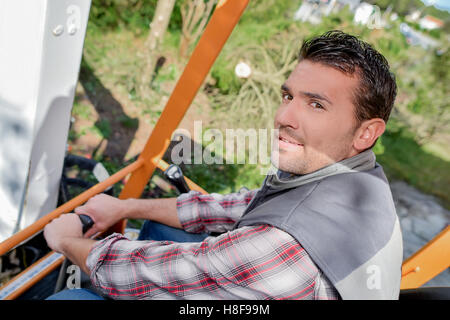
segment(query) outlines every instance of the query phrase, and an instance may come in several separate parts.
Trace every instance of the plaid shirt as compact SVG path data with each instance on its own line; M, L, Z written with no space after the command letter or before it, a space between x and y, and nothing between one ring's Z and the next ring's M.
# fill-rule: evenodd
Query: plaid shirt
M203 195L194 191L180 195L177 199L177 209L179 218L185 231L196 233L203 232L220 232L218 237L209 236L204 241L196 243L182 243L167 241L131 241L119 234L113 234L97 243L88 256L87 265L91 271L91 282L101 293L115 299L287 299L338 299L339 295L333 286L297 241L287 233L268 225L248 226L232 230L235 223L240 217L257 190L242 193L234 193L226 195L213 194Z

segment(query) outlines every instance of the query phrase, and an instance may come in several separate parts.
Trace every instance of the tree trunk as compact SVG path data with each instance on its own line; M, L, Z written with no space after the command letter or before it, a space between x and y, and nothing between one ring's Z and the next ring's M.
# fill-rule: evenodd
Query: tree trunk
M155 12L152 22L150 25L150 31L145 45L146 55L146 64L142 74L139 91L140 91L141 98L146 98L150 84L155 67L159 48L169 23L174 6L176 0L158 0L157 6Z

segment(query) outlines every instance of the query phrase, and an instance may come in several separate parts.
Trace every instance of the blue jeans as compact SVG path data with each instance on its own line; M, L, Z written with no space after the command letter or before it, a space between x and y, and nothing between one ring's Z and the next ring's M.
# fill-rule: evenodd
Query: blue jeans
M181 229L174 228L166 225L151 221L147 220L142 227L138 236L138 240L152 240L161 241L165 240L179 242L200 242L204 240L208 235L207 233L199 233L201 234L193 233L189 233Z
M138 240L154 240L159 241L166 240L178 242L200 242L209 235L206 233L196 234L187 232L183 230L171 227L158 223L150 221L146 221L141 229ZM90 290L86 289L67 289L50 296L45 300L106 300L105 298Z

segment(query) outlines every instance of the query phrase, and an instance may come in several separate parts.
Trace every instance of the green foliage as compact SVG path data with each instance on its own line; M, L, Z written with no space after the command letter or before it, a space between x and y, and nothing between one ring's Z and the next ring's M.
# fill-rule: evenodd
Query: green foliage
M79 118L87 120L88 119L91 117L91 107L88 105L84 103L80 103L75 100L72 111L72 115L79 117Z
M237 93L243 82L236 77L234 70L235 65L230 64L229 56L238 48L250 44L261 44L273 38L281 32L288 29L292 24L290 20L290 12L298 6L290 1L279 1L273 0L267 1L257 0L255 1L250 1L249 6L244 13L236 28L228 40L216 61L211 70L211 75L215 80L215 86L224 94Z
M383 141L383 136L382 136L380 137L379 137L375 145L372 149L373 151L376 155L380 155L384 153L385 152L385 148L382 141Z
M233 93L237 93L241 85L241 81L236 77L234 70L230 65L225 59L219 59L214 65L211 71L211 75L216 81L215 86L219 89L221 93L226 94Z
M407 109L416 114L419 114L423 112L423 111L427 106L427 99L426 94L423 89L420 89L416 91L416 98L409 103L408 102Z
M124 26L132 26L134 27L139 26L141 27L148 26L154 13L157 0L93 0L92 2L89 20L90 22L99 28L104 29L112 29Z
M101 119L100 121L96 122L94 127L93 128L94 131L102 137L106 139L108 139L111 135L112 130L111 127L109 120L105 119Z
M73 129L70 129L68 135L68 141L73 142L77 140L80 136L80 134Z
M125 115L121 115L118 119L122 126L123 126L130 129L134 129L138 128L139 122L140 121L136 118L131 118Z
M273 22L275 20L283 20L287 21L292 18L293 12L299 7L299 3L292 1L266 0L251 0L246 9L239 22L239 29L243 23L245 25Z
M181 167L185 175L191 179L197 184L209 192L222 193L238 192L243 187L250 189L260 188L264 175L261 170L261 166L249 164L243 164L231 163L224 159L222 164L182 164Z
M148 30L154 14L158 0L93 0L91 6L89 19L90 27L94 27L103 30L112 30L125 27L134 30L138 33L142 30ZM176 1L174 9L169 26L170 30L180 29L181 23L180 1Z

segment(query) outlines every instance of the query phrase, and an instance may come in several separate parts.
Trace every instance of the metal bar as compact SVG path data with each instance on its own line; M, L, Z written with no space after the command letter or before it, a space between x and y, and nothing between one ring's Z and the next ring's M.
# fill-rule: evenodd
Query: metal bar
M404 262L402 266L402 272L401 289L419 288L419 287L446 269L450 267L450 226L447 227L418 251L406 260Z

